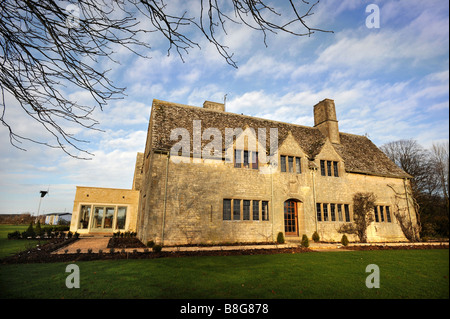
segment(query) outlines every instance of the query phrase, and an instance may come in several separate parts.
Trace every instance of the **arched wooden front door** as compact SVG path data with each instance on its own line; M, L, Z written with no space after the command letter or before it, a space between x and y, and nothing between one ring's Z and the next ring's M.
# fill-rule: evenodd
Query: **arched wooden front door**
M285 235L288 236L298 236L298 202L293 200L288 200L284 202L284 215Z

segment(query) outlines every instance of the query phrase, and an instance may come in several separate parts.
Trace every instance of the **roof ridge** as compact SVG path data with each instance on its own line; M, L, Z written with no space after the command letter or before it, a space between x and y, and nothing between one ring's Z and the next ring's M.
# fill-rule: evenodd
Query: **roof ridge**
M285 122L269 119L248 115L231 112L225 111L220 111L212 109L203 108L203 107L184 104L165 101L161 100L155 99L152 101L159 103L166 104L166 105L183 107L190 108L198 110L220 113L220 114L236 116L240 117L249 118L253 120L258 120L267 121L290 126L290 125L303 128L316 130L320 132L317 128L313 126L309 126L293 123Z

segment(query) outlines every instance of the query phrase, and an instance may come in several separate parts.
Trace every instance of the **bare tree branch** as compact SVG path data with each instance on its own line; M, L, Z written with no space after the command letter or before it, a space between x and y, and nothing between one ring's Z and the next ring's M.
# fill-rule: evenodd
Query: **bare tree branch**
M68 132L66 125L70 123L89 130L99 130L98 121L91 117L96 108L103 109L109 101L123 97L125 88L115 86L108 76L108 70L102 70L99 63L105 58L117 63L114 59L115 48L126 48L132 53L144 57L148 55L141 53L150 50L150 44L140 40L146 33L155 32L161 34L168 42L168 55L174 49L181 59L190 49L201 48L194 36L197 31L212 44L229 65L237 67L233 55L220 39L222 34L227 35L226 23L239 23L263 33L265 44L267 32L275 33L282 32L298 36L310 35L317 31L331 32L309 27L305 21L319 1L312 2L289 0L293 18L280 22L284 16L260 0L231 0L227 2L215 0L198 0L198 11L181 10L181 14L173 11L163 0L82 0L65 2L66 7L54 0L0 0L0 70L1 114L0 121L8 130L11 144L20 149L23 141L29 141L56 148L60 148L70 156L85 159L93 155L80 145L88 142ZM6 118L6 95L12 96L23 111L53 137L52 143L18 134ZM89 93L93 102L86 106L71 99L65 91L74 87ZM137 19L143 16L147 21Z

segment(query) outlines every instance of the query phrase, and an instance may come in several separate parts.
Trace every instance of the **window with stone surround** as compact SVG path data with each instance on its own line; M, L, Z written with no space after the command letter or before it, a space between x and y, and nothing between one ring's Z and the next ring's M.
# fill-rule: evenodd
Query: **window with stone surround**
M246 221L269 221L269 202L267 201L256 200L240 199L223 199L223 221L237 221L241 220Z
M258 170L259 166L258 159L258 152L245 150L235 150L234 153L234 167L237 168L249 168L253 169Z
M350 217L349 204L324 203L316 203L316 211L317 221L320 222L324 221L325 222L343 222L345 217L345 222L350 222Z
M281 172L287 172L292 173L301 174L301 158L299 157L294 156L280 155L280 168Z
M376 205L375 204L374 209L375 222L379 223L380 222L388 222L388 223L392 222L390 211L390 207L389 206L381 205Z
M330 176L339 177L339 173L338 162L336 161L320 160L320 164L321 176Z

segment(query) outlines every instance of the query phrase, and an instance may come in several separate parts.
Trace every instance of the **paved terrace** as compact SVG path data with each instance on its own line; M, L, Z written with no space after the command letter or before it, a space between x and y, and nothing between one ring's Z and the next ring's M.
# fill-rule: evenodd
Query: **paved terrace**
M107 247L110 237L91 237L85 238L81 237L80 239L68 246L56 250L53 254L59 254L70 253L76 253L79 248L81 253L88 253L88 249L92 249L92 253L98 253L100 249L105 253L109 253L111 249ZM163 247L162 251L201 251L230 250L268 249L281 248L294 248L299 246L300 242L284 243L286 244L260 245L215 246L205 247ZM350 243L349 246L378 246L382 245L391 246L410 246L433 245L439 246L443 244L448 245L448 242L422 242L418 243ZM318 243L310 242L309 248L314 251L345 251L340 243ZM126 248L124 251L130 253L134 251L143 252L147 248ZM120 248L115 248L115 253L123 250Z

